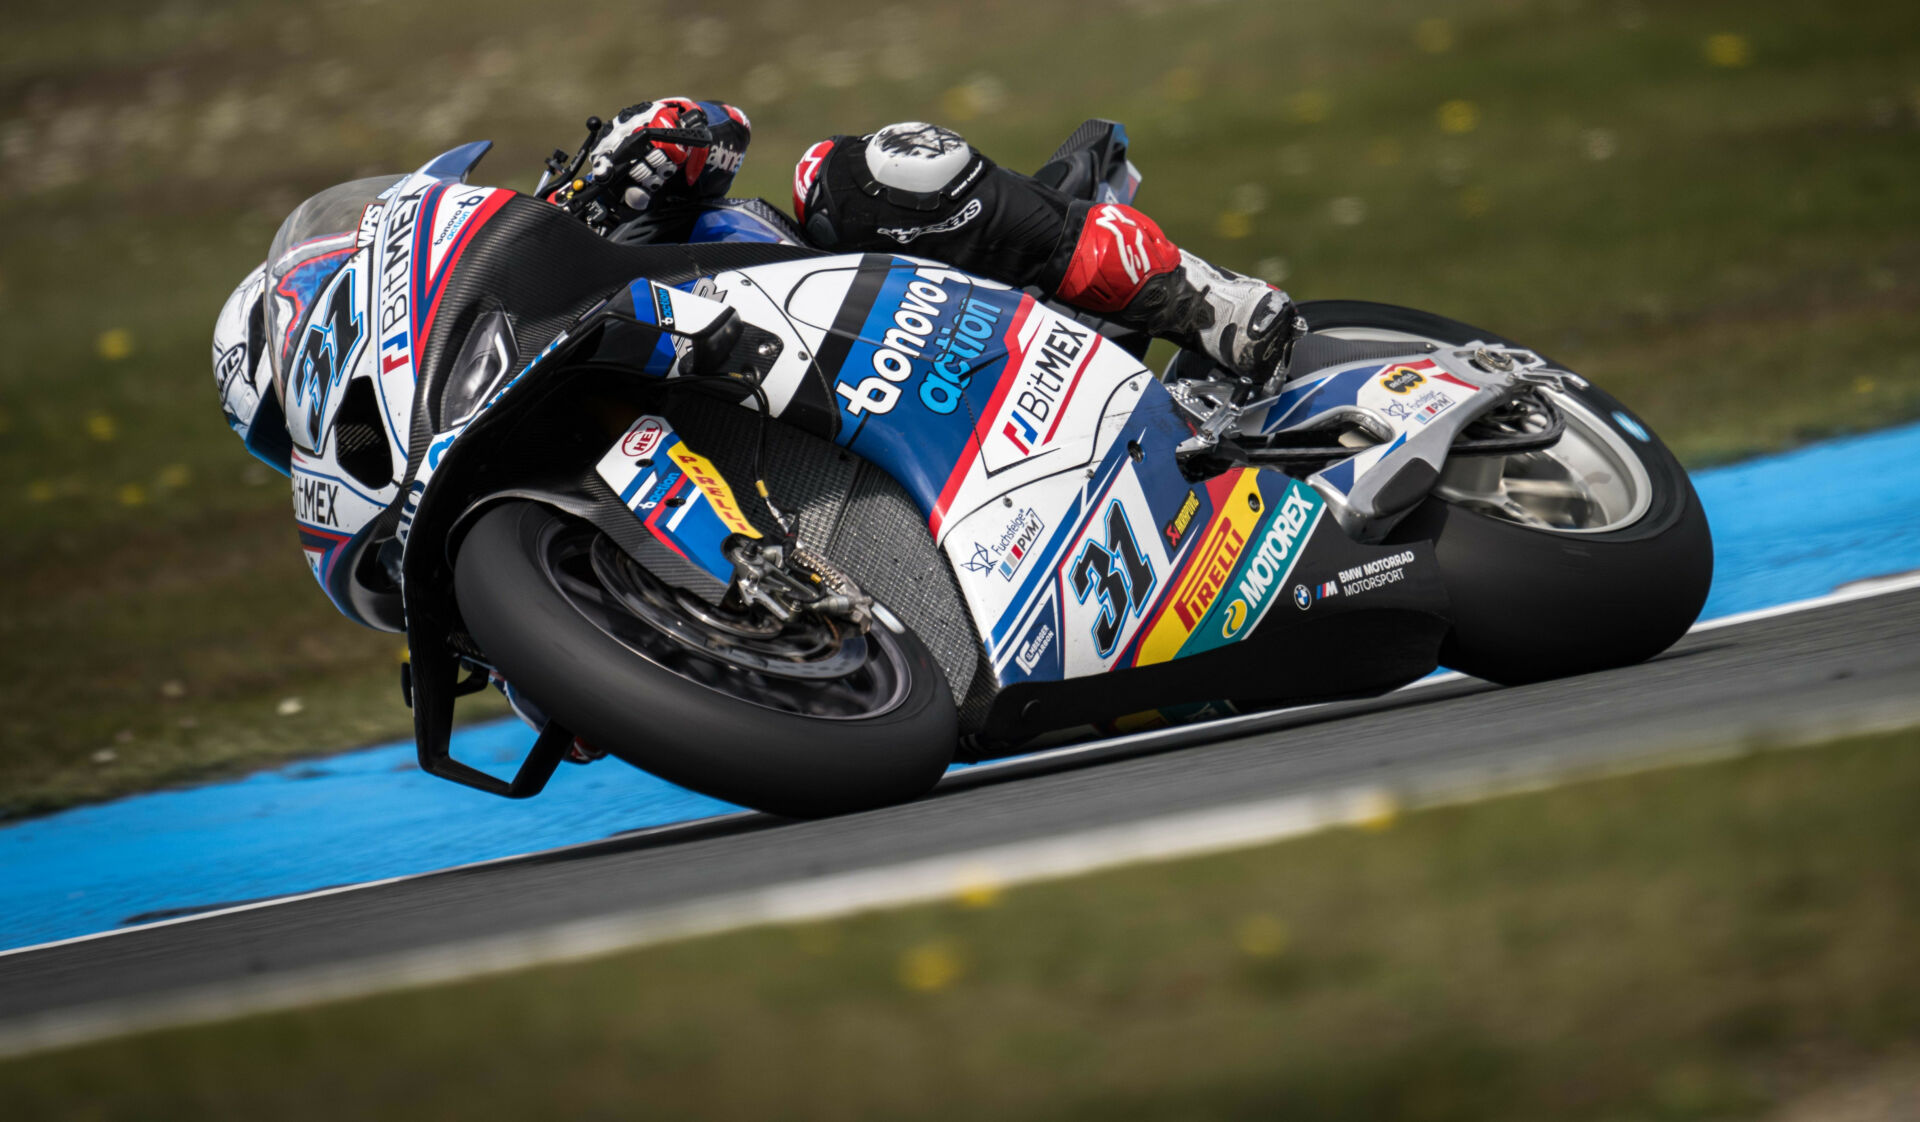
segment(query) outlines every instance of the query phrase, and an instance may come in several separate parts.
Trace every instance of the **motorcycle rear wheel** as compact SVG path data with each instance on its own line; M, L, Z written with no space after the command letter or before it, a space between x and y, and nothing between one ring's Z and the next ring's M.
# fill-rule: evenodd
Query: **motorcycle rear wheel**
M1568 422L1568 432L1554 448L1502 458L1463 458L1450 465L1435 492L1394 529L1388 541L1433 540L1455 620L1439 654L1445 666L1501 684L1520 684L1623 666L1650 659L1676 642L1698 617L1711 583L1713 554L1707 518L1684 469L1654 433L1615 398L1594 386L1572 385L1546 393ZM1524 346L1489 331L1415 309L1358 301L1317 301L1300 307L1312 329L1351 339L1427 341L1447 347L1480 342L1513 347Z
M459 546L455 568L456 595L464 621L491 665L550 716L591 744L672 782L739 805L793 817L823 816L908 801L931 789L952 759L958 739L952 695L932 656L910 629L880 623L866 636L846 636L823 657L809 661L802 642L784 656L775 642L721 637L711 650L695 650L682 627L677 638L607 567L607 546L593 528L537 503L512 501L483 512ZM725 656L730 645L743 653L734 661Z

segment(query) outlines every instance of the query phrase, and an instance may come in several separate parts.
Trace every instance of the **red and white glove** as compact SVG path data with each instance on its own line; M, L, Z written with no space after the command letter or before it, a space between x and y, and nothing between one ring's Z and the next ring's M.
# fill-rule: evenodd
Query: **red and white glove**
M629 165L623 170L615 166L620 147L635 133L647 128L705 129L708 123L705 113L692 99L673 97L640 103L621 110L589 153L588 165L596 181L613 175L622 173L633 183L620 194L620 201L636 212L645 210L655 194L679 176L691 188L705 168L711 147L653 141L637 151L631 149L617 159Z

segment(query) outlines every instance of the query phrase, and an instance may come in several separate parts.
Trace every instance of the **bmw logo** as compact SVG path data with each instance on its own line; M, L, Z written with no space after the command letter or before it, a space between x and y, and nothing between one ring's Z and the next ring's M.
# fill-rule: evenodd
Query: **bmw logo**
M1303 611L1308 609L1312 603L1312 597L1309 589L1303 584L1296 584L1292 592L1293 601L1296 607Z

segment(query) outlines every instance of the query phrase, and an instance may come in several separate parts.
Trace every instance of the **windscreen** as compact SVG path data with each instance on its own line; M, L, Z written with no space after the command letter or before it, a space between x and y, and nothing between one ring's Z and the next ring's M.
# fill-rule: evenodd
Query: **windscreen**
M291 348L311 310L315 295L352 256L359 225L367 205L404 176L388 175L342 183L307 199L291 212L275 235L268 256L266 321L274 386L283 403L286 399L286 385Z

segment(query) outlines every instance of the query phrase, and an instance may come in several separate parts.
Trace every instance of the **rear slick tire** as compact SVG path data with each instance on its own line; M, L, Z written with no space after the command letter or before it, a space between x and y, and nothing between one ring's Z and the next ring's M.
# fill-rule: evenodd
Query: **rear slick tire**
M674 783L742 806L793 817L825 816L909 801L931 790L951 761L957 744L957 723L951 692L930 653L910 630L892 631L877 624L869 639L870 661L885 657L891 682L885 708L870 715L822 717L743 700L637 652L590 618L553 563L559 534L580 534L579 524L545 506L514 500L482 513L460 545L455 566L456 595L465 624L491 665L555 720L592 745ZM700 670L720 664L700 659Z
M1431 541L1451 603L1454 624L1439 653L1444 666L1508 686L1635 664L1660 654L1687 632L1703 607L1712 578L1713 550L1706 515L1684 469L1657 436L1608 393L1589 385L1568 390L1580 407L1613 429L1646 476L1648 505L1632 522L1596 532L1568 533L1530 527L1430 496L1391 532L1389 542ZM1524 346L1483 329L1414 309L1357 301L1318 301L1302 305L1302 313L1315 330L1361 329L1400 333L1454 346L1477 341L1516 347Z

